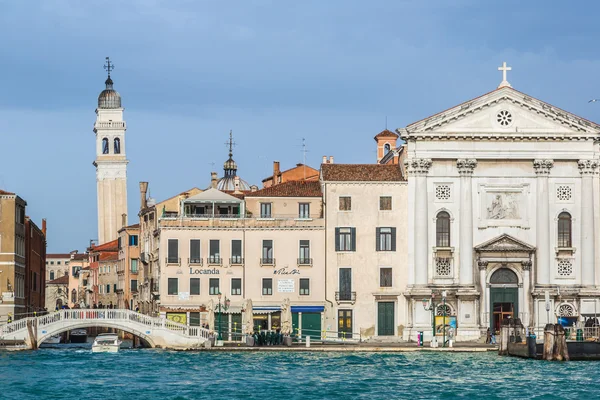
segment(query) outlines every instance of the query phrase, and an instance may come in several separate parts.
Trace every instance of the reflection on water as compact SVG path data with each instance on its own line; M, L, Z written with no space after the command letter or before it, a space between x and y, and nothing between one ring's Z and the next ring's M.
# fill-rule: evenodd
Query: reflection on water
M57 345L36 351L18 352L0 352L0 375L5 383L0 397L23 400L34 399L205 399L372 399L408 398L415 399L448 398L486 399L541 398L596 398L600 388L597 376L598 362L552 363L501 357L493 353L370 353L230 352L180 352L155 349L125 349L116 354L102 353L92 354L89 343Z

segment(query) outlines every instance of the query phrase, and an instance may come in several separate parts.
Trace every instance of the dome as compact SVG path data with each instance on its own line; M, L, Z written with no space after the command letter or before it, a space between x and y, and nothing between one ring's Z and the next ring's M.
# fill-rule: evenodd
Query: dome
M237 170L237 165L235 161L231 158L231 154L230 157L224 164L224 170Z
M109 78L105 81L106 89L101 92L98 98L98 109L112 109L121 108L121 98L119 93L113 89L113 82L109 75Z
M217 189L223 191L236 191L235 185L236 177L234 176L226 176L219 179L217 183ZM251 189L249 184L244 180L238 177L239 181L239 186L238 190L243 191L250 191Z

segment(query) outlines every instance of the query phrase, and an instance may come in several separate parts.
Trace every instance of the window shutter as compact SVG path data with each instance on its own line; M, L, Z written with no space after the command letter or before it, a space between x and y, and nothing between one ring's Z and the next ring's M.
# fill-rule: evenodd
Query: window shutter
M381 231L380 233L380 228L376 228L376 251L381 251L380 242L380 237Z
M340 251L340 228L335 228L335 251Z
M391 251L396 251L396 229L397 228L393 227L391 229Z
M356 228L351 228L351 251L356 251Z

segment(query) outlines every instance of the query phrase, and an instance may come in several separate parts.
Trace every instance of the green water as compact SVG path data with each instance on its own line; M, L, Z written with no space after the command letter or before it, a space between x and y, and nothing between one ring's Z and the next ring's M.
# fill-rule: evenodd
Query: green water
M58 348L24 352L0 352L1 399L161 399L390 399L394 398L423 399L439 398L504 399L597 398L600 394L597 362L555 363L500 357L493 353L341 353L259 352L178 352L150 349L123 350L117 354L92 354L89 348Z

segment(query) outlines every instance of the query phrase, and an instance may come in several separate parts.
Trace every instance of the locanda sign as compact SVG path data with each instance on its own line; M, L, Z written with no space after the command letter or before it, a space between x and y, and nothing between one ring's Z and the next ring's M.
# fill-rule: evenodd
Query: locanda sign
M301 272L297 269L293 269L282 268L274 270L274 274L277 275L299 275L300 273Z
M189 271L190 274L220 274L220 270L216 269L218 268L208 269L196 269L190 268Z

